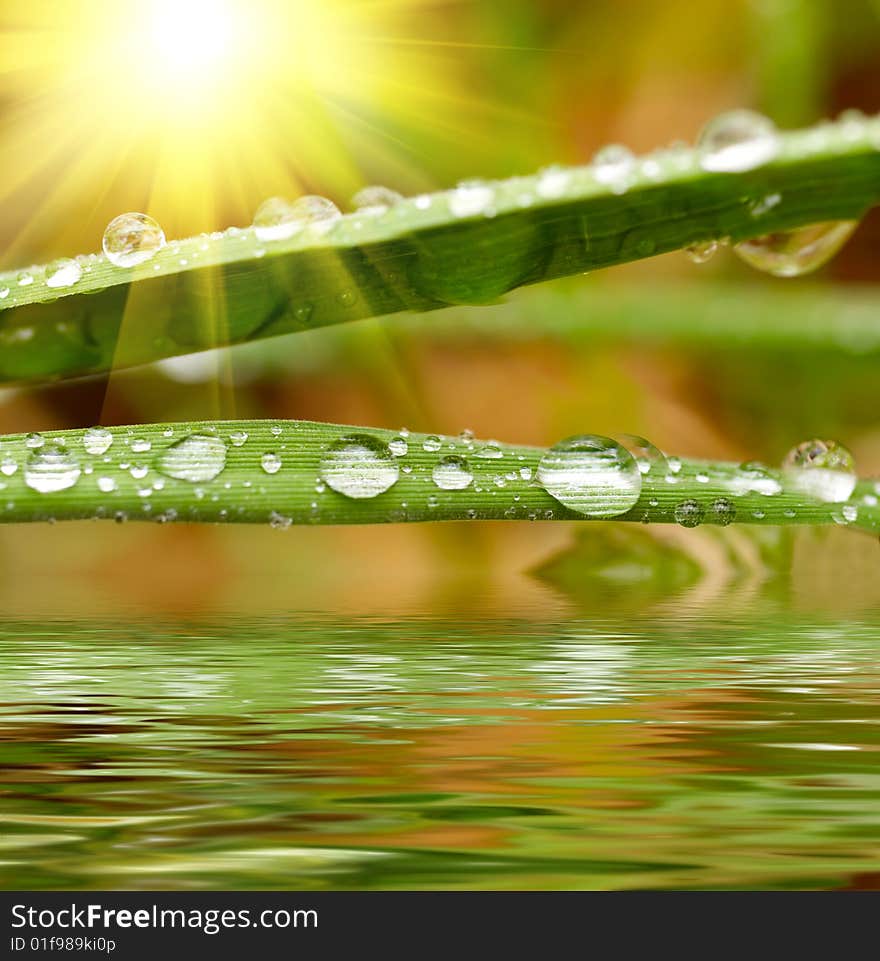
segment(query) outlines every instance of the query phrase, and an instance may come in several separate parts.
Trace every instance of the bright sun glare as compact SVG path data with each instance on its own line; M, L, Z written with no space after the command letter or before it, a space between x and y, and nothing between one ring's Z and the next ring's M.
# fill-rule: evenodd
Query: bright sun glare
M202 73L222 67L221 62L234 40L235 34L233 12L228 5L217 0L153 0L148 15L150 22L150 38L158 60L169 73L178 77Z

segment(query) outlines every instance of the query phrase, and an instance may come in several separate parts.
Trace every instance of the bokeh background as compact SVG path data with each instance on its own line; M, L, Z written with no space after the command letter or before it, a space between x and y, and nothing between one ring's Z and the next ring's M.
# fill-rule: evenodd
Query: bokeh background
M70 523L0 527L0 636L5 886L800 886L877 887L877 556L876 540L850 531L623 529L612 524L488 523L276 530L230 526ZM98 249L105 224L122 210L148 211L172 238L248 222L264 197L319 192L345 208L362 185L379 182L406 194L588 160L604 143L622 142L639 152L694 137L713 114L741 105L765 111L783 128L809 124L847 109L880 111L880 3L869 0L448 0L246 0L121 3L0 0L0 268ZM549 444L576 432L643 434L668 453L778 464L792 445L818 435L850 446L861 475L880 474L878 217L872 213L822 272L792 281L760 276L724 250L703 266L675 254L513 293L497 305L365 321L73 382L2 388L0 432L225 416L301 418Z

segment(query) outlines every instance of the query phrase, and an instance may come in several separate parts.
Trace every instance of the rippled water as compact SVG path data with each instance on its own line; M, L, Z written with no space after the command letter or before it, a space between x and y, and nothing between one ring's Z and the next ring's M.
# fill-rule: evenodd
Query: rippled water
M868 887L880 885L880 622L874 619L809 621L777 614L771 618L697 619L434 620L411 618L390 622L321 618L180 625L4 623L0 635L0 731L4 777L0 799L0 870L5 888L591 888Z

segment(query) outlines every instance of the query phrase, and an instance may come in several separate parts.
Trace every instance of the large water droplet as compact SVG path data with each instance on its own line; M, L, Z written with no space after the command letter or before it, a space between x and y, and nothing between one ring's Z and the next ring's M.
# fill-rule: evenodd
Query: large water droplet
M51 288L63 288L74 284L82 277L82 268L77 261L67 258L61 258L51 263L46 270L46 285Z
M788 453L783 463L787 481L799 492L827 503L839 503L849 499L856 485L854 458L848 449L836 442L816 439L800 443Z
M623 446L608 438L595 435L580 435L561 441L543 455L537 467L537 479L549 494L568 508L591 517L612 517L628 511L638 500L641 490L641 474L634 458Z
M159 469L168 476L193 483L209 481L218 476L225 467L227 447L219 437L206 434L192 434L166 448L159 461Z
M76 460L62 444L50 442L30 454L25 464L24 481L28 487L41 493L52 493L67 489L75 485L81 474L81 470Z
M779 153L780 143L775 126L769 119L755 112L741 109L721 114L706 125L698 138L699 161L702 169L713 172L741 172L756 168L772 160Z
M452 455L443 458L433 467L432 476L434 483L443 490L460 490L465 488L473 482L473 475L465 458L457 455Z
M393 458L386 444L372 436L364 434L353 434L339 439L328 447L320 462L320 474L324 481L335 491L348 497L358 499L372 498L388 490L397 482L399 475L399 465Z
M166 243L165 234L158 222L146 214L134 212L119 215L111 221L104 232L102 245L105 256L115 267L133 267L150 260Z
M113 436L109 430L99 427L94 427L85 431L82 441L85 449L88 454L95 456L103 455L109 449L113 442Z
M627 147L619 144L609 144L599 150L592 159L592 170L594 178L600 183L610 186L614 193L623 193L628 189L635 166L635 156Z
M379 185L370 185L359 191L354 197L352 202L358 212L378 215L388 210L404 199L402 195L386 187Z
M857 225L857 221L838 221L821 223L782 232L777 232L740 242L734 246L734 251L742 260L758 270L780 277L796 277L818 269L835 255L852 234Z

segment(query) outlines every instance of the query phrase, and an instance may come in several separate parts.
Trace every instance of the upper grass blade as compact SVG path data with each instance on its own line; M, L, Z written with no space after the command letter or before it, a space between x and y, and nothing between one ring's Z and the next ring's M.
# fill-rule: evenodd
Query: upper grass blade
M487 185L492 199L475 212L462 211L455 190L402 201L383 215L360 213L343 217L327 232L309 228L286 240L260 243L250 229L172 242L152 260L136 268L117 268L98 256L83 259L84 276L69 288L48 287L42 267L27 271L33 282L22 285L17 271L0 277L0 344L0 380L10 381L83 375L230 344L406 310L426 311L454 304L490 303L516 287L660 254L714 238L743 239L819 222L858 219L880 199L880 120L848 120L782 135L779 156L762 167L737 174L702 170L695 150L663 151L636 162L625 189L598 182L591 167L562 169Z

